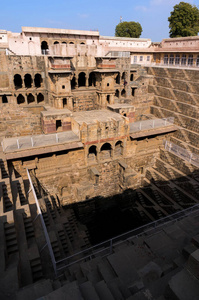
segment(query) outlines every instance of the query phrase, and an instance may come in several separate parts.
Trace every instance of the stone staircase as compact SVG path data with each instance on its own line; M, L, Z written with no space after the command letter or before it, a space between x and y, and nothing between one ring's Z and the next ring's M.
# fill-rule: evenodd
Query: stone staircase
M65 210L61 207L58 197L54 193L53 195L43 190L42 186L39 186L39 181L33 176L30 178L34 177L33 182L34 187L37 192L39 196L39 201L42 213L42 215L50 237L51 243L56 260L62 259L74 253L84 249L90 246L89 235L86 227L78 222L74 212L72 208Z
M12 195L10 185L8 181L7 184L3 182L4 183L0 183L0 196L2 195L4 207L4 212L7 212L13 210L13 206Z
M128 239L123 244L113 245L113 252L106 257L93 257L93 259L69 266L62 275L53 281L47 280L42 280L17 291L17 299L23 300L29 298L30 300L39 299L47 300L54 299L63 299L67 300L71 299L94 300L125 300L152 299L156 300L175 299L175 288L170 284L182 272L186 272L187 268L190 272L188 283L184 283L190 289L195 270L191 259L198 249L199 245L198 240L198 214L196 213L177 222L169 224ZM196 296L198 292L194 290ZM197 285L199 288L199 281Z
M8 256L14 253L18 252L17 238L16 234L16 230L14 224L4 223L4 231L6 244L6 248Z
M27 199L25 195L25 192L23 182L19 182L19 181L15 184L17 184L17 189L18 193L21 206L26 205L28 203Z
M0 178L3 179L8 178L9 175L7 174L9 174L8 171L7 161L5 160L0 159L0 163L1 177Z

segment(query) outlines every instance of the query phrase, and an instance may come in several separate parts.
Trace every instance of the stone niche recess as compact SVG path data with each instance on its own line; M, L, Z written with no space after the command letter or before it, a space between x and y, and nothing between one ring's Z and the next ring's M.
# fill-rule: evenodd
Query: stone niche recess
M47 111L41 112L41 120L43 134L44 133L46 134L59 132L66 131L70 131L71 129L71 112L68 110L66 109L61 111L51 113Z

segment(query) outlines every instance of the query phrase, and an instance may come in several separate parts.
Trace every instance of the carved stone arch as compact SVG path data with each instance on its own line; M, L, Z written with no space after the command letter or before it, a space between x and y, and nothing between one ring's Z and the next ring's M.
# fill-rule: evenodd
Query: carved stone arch
M111 144L107 142L108 143L105 143L101 146L100 151L100 159L103 160L111 158L112 152L112 146Z
M114 154L117 158L117 156L121 156L123 153L123 142L120 140L118 140L115 144Z
M29 41L28 44L29 51L29 55L35 55L36 53L35 45L33 41Z
M78 87L86 86L86 76L85 72L80 72L78 75Z
M32 80L33 82L31 74L28 73L24 75L24 83L26 88L31 88L32 86Z

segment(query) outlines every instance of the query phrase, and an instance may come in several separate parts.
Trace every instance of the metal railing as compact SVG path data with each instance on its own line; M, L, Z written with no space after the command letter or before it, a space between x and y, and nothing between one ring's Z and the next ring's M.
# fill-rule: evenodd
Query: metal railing
M42 56L43 55L49 55L50 53L49 49L41 49Z
M136 132L144 130L148 130L156 128L159 128L172 125L174 124L174 117L168 117L170 118L154 119L141 121L135 122L130 124L130 132Z
M191 164L197 167L199 167L199 155L195 154L190 151L171 142L166 140L165 142L164 140L165 150L166 150L173 153L177 156L187 161Z
M70 256L56 262L57 268L57 272L58 272L74 264L85 261L90 260L95 257L98 256L102 257L110 255L113 251L113 247L120 244L125 242L128 239L132 239L140 236L143 232L147 233L157 228L161 228L161 226L165 226L167 224L178 221L183 218L187 216L196 212L198 213L199 208L199 204L198 204L186 209L160 219L142 226L120 235L101 243Z
M104 56L109 57L130 57L130 52L126 51L110 51Z
M67 131L58 133L50 134L44 134L32 136L25 136L10 138L5 138L1 143L3 151L4 152L14 151L22 149L27 149L31 148L44 146L57 144L60 143L64 143L68 141L72 141L71 142L80 140L79 139L77 135L76 135L71 131Z
M56 261L54 255L50 240L48 233L42 214L38 200L35 191L29 171L27 168L27 173L30 184L31 189L33 193L38 212L36 219L39 215L41 222L46 240L46 244L42 249L48 246L50 256L55 274L56 277L59 272L68 267L74 264L85 261L90 260L95 257L98 256L102 257L107 256L113 253L113 247L120 244L124 243L128 239L132 239L140 236L143 232L147 233L155 229L170 223L175 222L191 214L198 212L199 208L199 203L191 207L175 213L137 228L115 237L103 242L91 247L60 260Z
M37 214L36 219L39 215L40 218L44 233L46 241L46 244L42 249L46 246L48 246L49 252L51 259L54 271L56 276L57 276L57 270L56 263L53 251L50 240L47 230L42 214L38 200L36 194L32 181L30 174L27 168L27 173L30 184L31 190L32 190L35 201L37 207L38 215Z

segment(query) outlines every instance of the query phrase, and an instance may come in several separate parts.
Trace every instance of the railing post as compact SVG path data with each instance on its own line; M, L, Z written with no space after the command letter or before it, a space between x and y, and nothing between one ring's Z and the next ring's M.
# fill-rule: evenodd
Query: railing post
M20 149L19 140L17 138L17 145L18 149Z
M56 132L56 143L58 143L59 142L58 135Z
M154 129L154 125L155 121L153 119L153 127Z
M31 140L32 148L34 145L33 136L32 138L31 136Z
M169 148L169 153L171 150L171 143L170 141Z
M112 238L110 241L110 254L112 254L113 244Z
M165 121L165 125L166 127L167 120L166 118Z

